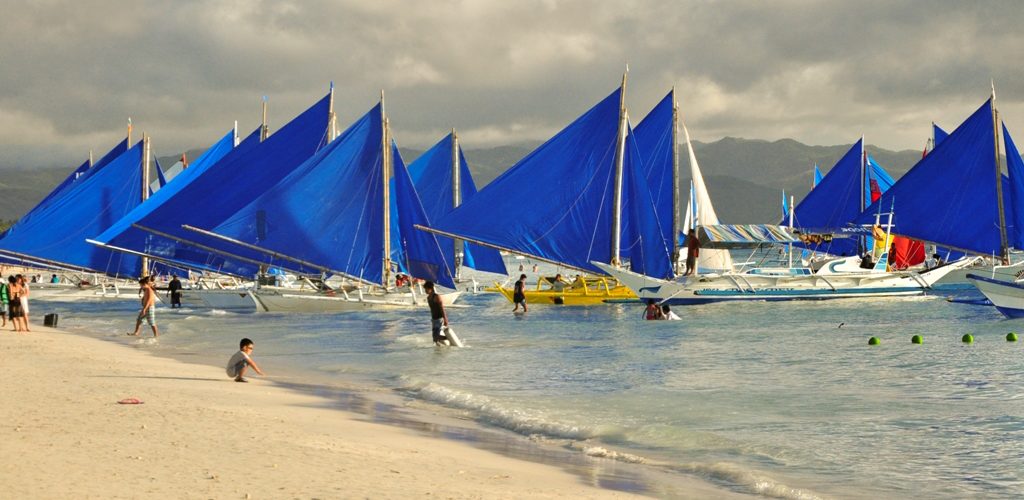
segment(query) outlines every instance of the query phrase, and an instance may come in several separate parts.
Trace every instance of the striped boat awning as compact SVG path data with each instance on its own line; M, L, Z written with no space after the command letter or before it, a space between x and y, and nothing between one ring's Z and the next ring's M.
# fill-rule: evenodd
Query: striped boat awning
M699 226L698 231L698 237L702 248L716 248L720 249L741 248L750 248L764 245L793 243L799 241L790 231L787 227L776 225L745 224L741 225L721 225Z

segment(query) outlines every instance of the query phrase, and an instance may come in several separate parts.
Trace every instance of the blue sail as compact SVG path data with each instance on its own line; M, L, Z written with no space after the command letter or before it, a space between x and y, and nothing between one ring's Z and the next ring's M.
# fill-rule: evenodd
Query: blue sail
M673 172L675 159L674 128L674 90L663 98L643 119L634 129L632 136L635 140L642 161L642 165L659 219L660 230L665 243L671 247L673 238L673 216L676 209L674 202Z
M408 166L408 171L418 193L427 217L431 221L435 221L448 214L452 209L453 203L451 162L452 163L453 134L449 134L423 154ZM464 266L479 270L501 274L508 274L503 261L498 250L469 243L463 241ZM464 155L460 147L457 153L459 157L459 170L460 196L462 203L476 195L477 190ZM450 248L455 244L450 238L436 237L443 249Z
M379 103L333 141L277 182L268 186L220 224L202 229L264 249L267 265L292 269L304 266L297 261L304 261L310 268L337 273L383 285L384 245L384 223L383 170L381 109ZM396 147L392 144L393 166L396 178L389 183L391 207L392 258L414 276L454 288L450 268L440 256L440 249L433 236L417 231L410 235L411 225L423 223L426 218ZM232 253L242 255L253 250L221 240L221 245ZM269 252L281 254L274 258Z
M793 226L797 228L842 228L859 215L862 208L861 191L861 172L863 145L862 139L857 141L824 177L818 185L808 193L793 210ZM837 238L829 242L818 244L802 244L798 246L835 255L855 255L857 251L857 240L852 238ZM782 225L789 225L789 215L785 214Z
M321 266L332 271L379 284L383 278L384 245L383 241L382 134L381 113L379 105L343 132L340 136L274 184L263 186L261 192L219 224L199 227L236 240ZM267 257L269 266L295 269L296 262L286 259L274 259ZM232 252L245 252L244 248L232 248Z
M257 271L255 266L237 266L224 261L220 256L211 256L208 252L142 231L131 226L136 222L175 196L196 178L202 176L204 172L230 153L241 154L254 148L261 143L259 127L235 147L235 131L229 132L204 152L190 167L179 174L180 180L153 194L144 204L139 205L94 239L100 242L139 252L145 252L157 258L191 268L220 272L242 276L251 276ZM111 238L118 238L116 244L112 243Z
M660 212L666 208L656 203L655 194L651 192L650 178L643 170L642 150L631 129L627 135L623 171L623 198L622 209L624 222L622 230L621 255L628 257L630 269L637 273L663 279L671 279L674 275L672 257L672 242L671 213ZM664 232L667 227L662 220L669 219L667 236ZM668 176L671 184L671 165Z
M949 134L944 130L937 125L933 123L933 139L934 141L933 148L938 146Z
M1002 128L1007 162L1008 178L1004 184L1007 188L1004 192L1004 211L1010 245L1018 249L1024 249L1024 162L1005 124Z
M823 178L822 172L820 171L819 167L816 163L814 166L812 188L817 186L821 182Z
M33 213L32 217L23 219L10 228L0 241L0 250L19 255L30 256L57 264L118 276L135 276L140 270L140 258L89 245L85 240L105 229L141 203L141 174L142 142L73 182Z
M185 229L184 225L205 228L216 226L234 214L255 196L276 183L313 155L326 143L329 117L330 94L320 100L263 142L240 145L217 162L204 169L193 166L181 173L187 178L170 184L129 217L97 238L102 243L180 262L186 262L236 275L251 276L268 260L264 254L244 249L233 250L230 256L216 250L224 245L222 241Z
M410 175L401 158L396 144L392 143L392 149L395 195L392 199L392 204L397 210L399 231L404 268L411 276L432 281L446 287L454 289L454 262L450 260L454 253L444 252L440 243L435 235L415 229L414 225L429 225L429 219ZM444 248L451 250L450 246Z
M614 177L621 89L617 89L599 103L489 184L472 198L433 224L434 229L444 233L581 269L602 273L590 261L607 262L611 261L611 232Z
M996 196L996 167L993 149L995 142L991 101L987 101L962 124L921 160L861 215L855 221L860 224L874 224L876 212L894 212L894 233L925 241L984 254L1001 253L1001 246Z
M116 145L99 160L90 166L88 160L77 168L54 189L36 205L37 207L42 206L65 189L65 188L91 171L98 170L115 159L128 150L128 142L126 138Z

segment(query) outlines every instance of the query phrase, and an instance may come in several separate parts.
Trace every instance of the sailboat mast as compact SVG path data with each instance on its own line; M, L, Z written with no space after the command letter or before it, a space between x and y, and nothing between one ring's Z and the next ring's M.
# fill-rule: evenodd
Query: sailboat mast
M390 195L389 182L391 170L391 162L389 132L388 121L385 110L384 91L381 89L381 112L382 134L382 171L383 201L383 255L382 284L386 289L390 280L391 264L390 258L391 250L390 219Z
M680 212L680 208L681 196L679 184L680 178L680 170L678 140L678 121L679 107L675 97L675 89L673 86L672 91L673 112L672 139L673 168L672 175L673 196L672 229L671 237L672 241L672 260L673 272L678 272L678 266L680 254L680 249L678 241L678 235L681 229Z
M1003 265L1009 264L1008 238L1007 233L1004 209L1004 195L1002 189L1002 170L1000 154L1000 147L999 120L998 111L995 104L996 96L993 82L992 86L991 103L993 122L994 142L995 170L996 188L1000 236L1000 255Z
M457 133L453 127L452 132L451 170L452 188L452 203L453 209L461 205L461 178L459 148ZM463 242L459 239L454 239L455 278L460 277L461 270L461 266L463 259Z
M620 91L620 109L617 140L614 182L613 207L611 230L611 264L615 266L621 265L620 253L621 239L621 219L622 211L621 202L622 198L623 168L625 148L625 134L626 120L625 95L628 71L628 67L623 76Z
M148 198L150 181L150 162L151 148L150 139L144 132L143 137L143 156L141 178L141 202L145 202ZM143 256L140 260L141 271L140 276L144 277L148 275L149 269L149 259Z
M336 115L334 109L334 84L333 81L330 82L328 120L327 143L331 142L336 136L337 131L336 126Z
M268 101L267 96L263 96L262 103L262 116L260 136L260 141L262 142L266 140L269 134L269 129L267 119L267 113Z
M866 173L866 154L864 146L864 138L863 134L861 139L860 166L860 175L859 179L860 189L859 204L860 212L865 211L865 195ZM859 238L859 242L858 246L865 249L867 248L867 238L861 236ZM858 253L861 250L858 247Z
M94 164L94 160L93 157L94 157L92 148L89 151L88 162L89 168L92 168Z

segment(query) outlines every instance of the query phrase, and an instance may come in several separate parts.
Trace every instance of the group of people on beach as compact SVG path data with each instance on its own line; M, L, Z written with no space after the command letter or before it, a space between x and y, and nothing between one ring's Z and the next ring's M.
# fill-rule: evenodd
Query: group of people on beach
M6 283L0 280L0 316L2 320L0 327L5 327L9 319L15 332L30 332L29 323L29 309L28 300L30 291L24 275L18 274L9 277Z

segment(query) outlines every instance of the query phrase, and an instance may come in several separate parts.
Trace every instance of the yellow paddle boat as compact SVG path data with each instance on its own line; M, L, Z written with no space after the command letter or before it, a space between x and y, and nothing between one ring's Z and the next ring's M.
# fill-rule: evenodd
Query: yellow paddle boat
M619 284L617 280L605 277L587 278L580 276L571 282L557 280L553 277L544 277L539 280L535 289L524 291L528 305L545 304L568 305L592 305L625 300L637 299L636 294L626 286ZM511 303L513 299L513 287L495 282L495 286L485 290L500 293Z

